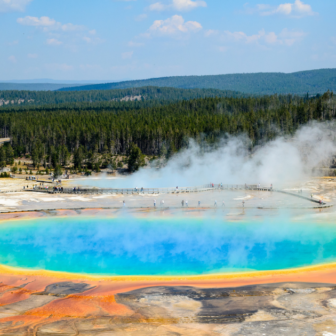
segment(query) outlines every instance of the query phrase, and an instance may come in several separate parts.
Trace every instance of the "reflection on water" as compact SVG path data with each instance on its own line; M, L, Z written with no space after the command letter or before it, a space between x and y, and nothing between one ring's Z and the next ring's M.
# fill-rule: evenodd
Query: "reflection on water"
M80 273L115 275L193 275L254 270L272 270L299 267L329 262L336 260L336 227L331 224L317 224L305 222L292 222L286 218L271 219L260 222L238 223L227 222L221 218L171 218L167 219L157 218L135 218L126 216L117 218L76 217L35 219L3 223L0 227L0 263L11 266Z

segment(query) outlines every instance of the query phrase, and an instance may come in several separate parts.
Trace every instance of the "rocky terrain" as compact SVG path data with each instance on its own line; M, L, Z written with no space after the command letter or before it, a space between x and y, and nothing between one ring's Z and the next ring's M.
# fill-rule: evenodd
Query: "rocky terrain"
M240 336L245 335L260 335L275 336L284 335L299 336L306 335L331 336L336 334L336 285L316 283L282 283L225 288L200 288L188 286L169 286L147 287L111 295L104 286L80 282L53 282L41 290L32 290L28 283L16 287L0 283L0 334L5 335L127 335L133 336L146 335L170 336L187 335L199 336L212 335Z

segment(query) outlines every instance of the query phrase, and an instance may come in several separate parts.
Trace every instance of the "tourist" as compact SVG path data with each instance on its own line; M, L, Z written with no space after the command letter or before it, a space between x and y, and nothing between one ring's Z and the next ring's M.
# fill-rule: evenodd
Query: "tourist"
M201 205L201 201L198 201L198 207L202 206Z
M156 207L156 200L154 200L154 207Z
M126 206L125 201L124 199L123 203L123 207L125 207Z
M185 201L186 207L188 207L188 200Z
M244 209L245 203L245 201L242 201L242 205Z
M164 200L162 200L161 202L162 208L164 205Z
M217 200L215 200L214 205L216 208L217 206Z
M182 207L184 207L184 200L181 201Z
M223 200L222 205L222 207L225 207L225 202Z

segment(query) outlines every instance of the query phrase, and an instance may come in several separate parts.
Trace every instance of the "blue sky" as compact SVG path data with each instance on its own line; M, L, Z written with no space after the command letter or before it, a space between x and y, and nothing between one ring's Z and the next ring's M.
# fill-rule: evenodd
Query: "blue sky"
M6 0L0 0L0 80L47 78L70 80L112 80L135 79L179 75L195 75L258 72L290 72L313 69L336 67L336 26L335 22L336 0L260 0L256 1L224 0Z

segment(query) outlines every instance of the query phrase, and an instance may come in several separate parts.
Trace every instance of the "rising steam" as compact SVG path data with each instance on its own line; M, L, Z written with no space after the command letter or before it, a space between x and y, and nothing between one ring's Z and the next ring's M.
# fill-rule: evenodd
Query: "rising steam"
M119 180L92 180L90 184L102 187L114 188L119 187L127 188L140 187L155 187L196 186L209 183L238 184L271 184L279 186L290 182L302 180L312 175L312 170L336 154L335 129L331 123L313 123L300 128L293 137L281 136L257 148L251 153L248 148L250 142L246 136L229 136L219 142L215 148L198 144L191 139L187 149L181 151L172 157L162 169L144 168L125 179Z

